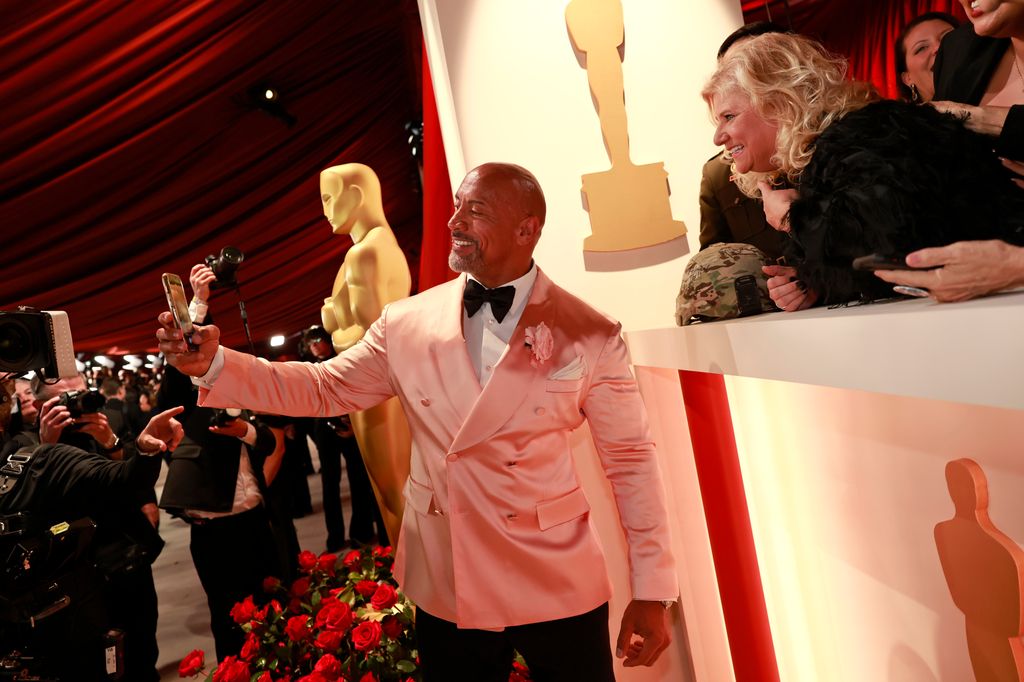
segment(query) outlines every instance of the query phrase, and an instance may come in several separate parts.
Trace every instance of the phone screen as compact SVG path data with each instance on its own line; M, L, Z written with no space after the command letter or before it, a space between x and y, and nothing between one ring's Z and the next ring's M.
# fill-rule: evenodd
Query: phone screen
M190 349L194 349L190 336L194 330L191 319L182 281L178 275L170 273L165 273L161 276L169 308L175 320L176 324L181 330Z

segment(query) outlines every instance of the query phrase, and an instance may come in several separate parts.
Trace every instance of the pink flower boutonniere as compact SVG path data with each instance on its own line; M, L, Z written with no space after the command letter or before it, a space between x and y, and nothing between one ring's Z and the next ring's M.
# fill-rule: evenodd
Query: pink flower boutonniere
M553 338L550 330L543 321L535 327L527 327L525 330L525 345L531 349L532 356L531 361L531 366L536 368L544 364L551 356L553 348Z

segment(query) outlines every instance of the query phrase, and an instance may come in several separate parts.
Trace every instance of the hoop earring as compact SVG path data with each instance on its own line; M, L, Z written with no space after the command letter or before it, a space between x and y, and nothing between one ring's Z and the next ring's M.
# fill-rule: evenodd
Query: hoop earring
M915 84L910 84L911 96L911 101L914 103L920 103L921 99L919 92Z

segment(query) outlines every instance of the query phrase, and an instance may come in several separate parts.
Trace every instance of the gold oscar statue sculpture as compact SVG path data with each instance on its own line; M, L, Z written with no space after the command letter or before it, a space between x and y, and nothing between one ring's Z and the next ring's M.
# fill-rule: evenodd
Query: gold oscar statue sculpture
M955 508L954 517L935 526L934 534L941 565L954 603L965 615L968 651L977 682L1018 682L1024 679L1024 575L1024 551L1010 538L996 528L988 514L989 497L986 477L980 466L971 459L957 459L946 464L947 485Z
M667 175L662 162L635 166L630 159L622 66L618 49L625 41L621 0L571 0L564 11L569 34L576 49L586 54L586 68L591 92L596 105L603 137L611 163L611 170L582 175L582 189L587 201L592 233L584 242L584 250L594 252L620 251L651 246L674 240L686 233L685 224L672 218Z
M363 164L351 163L332 167L320 172L320 186L324 212L335 234L349 234L353 240L334 282L332 296L325 299L321 314L324 328L331 333L335 350L340 353L357 343L388 303L408 296L411 288L411 277L407 262L384 215L379 178L372 169ZM353 430L374 489L391 543L397 546L404 506L403 489L409 473L411 442L408 424L397 397L391 398L377 406L350 414Z

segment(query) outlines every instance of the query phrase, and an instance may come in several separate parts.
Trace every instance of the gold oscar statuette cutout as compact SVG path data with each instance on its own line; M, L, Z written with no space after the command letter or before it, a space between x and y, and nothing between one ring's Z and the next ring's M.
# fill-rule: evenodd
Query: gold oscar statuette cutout
M587 204L592 233L584 242L584 250L594 252L624 251L657 245L676 239L686 233L685 224L672 218L667 177L663 162L635 165L630 158L622 65L619 50L624 41L624 24L621 0L571 0L565 10L566 25L575 48L586 55L586 67L590 88L599 117L603 137L611 163L611 170L582 175L582 189Z

